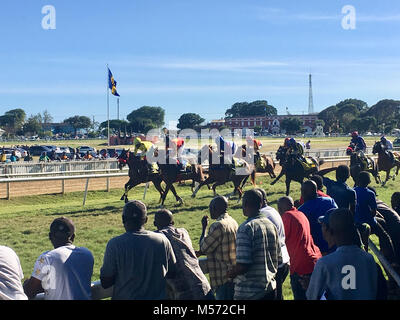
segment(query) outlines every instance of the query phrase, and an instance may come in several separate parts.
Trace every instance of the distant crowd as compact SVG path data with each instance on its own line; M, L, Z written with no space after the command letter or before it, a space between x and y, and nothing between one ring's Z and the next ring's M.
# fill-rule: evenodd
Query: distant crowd
M156 212L154 218L155 233L145 228L148 217L145 204L137 200L126 203L122 212L122 222L126 232L110 240L106 246L100 274L102 288L113 287L112 299L153 300L285 300L282 286L289 275L294 300L378 300L387 298L392 278L386 280L380 267L368 251L368 239L371 232L379 237L381 250L393 268L398 270L400 241L400 192L394 192L391 198L391 207L377 199L375 191L369 187L370 179L369 173L361 172L356 188L349 187L346 182L349 177L349 168L343 165L336 168L323 170L301 185L301 199L294 201L289 195L278 198L276 209L271 206L263 189L256 188L245 192L242 201L242 211L246 219L240 226L230 214L227 198L220 196L213 198L209 205L209 215L201 219L202 232L199 241L199 250L195 251L188 231L174 224L174 216L169 210L163 209ZM38 293L44 292L44 298L50 300L80 300L91 299L91 283L94 261L92 253L86 248L74 246L75 226L69 218L61 217L51 222L49 238L55 249L43 253L36 259L31 277L22 284L23 274L17 254L11 248L0 246L0 299L34 299ZM336 180L323 177L327 172L336 170ZM202 266L198 258L203 256L207 258ZM209 273L209 281L204 274Z

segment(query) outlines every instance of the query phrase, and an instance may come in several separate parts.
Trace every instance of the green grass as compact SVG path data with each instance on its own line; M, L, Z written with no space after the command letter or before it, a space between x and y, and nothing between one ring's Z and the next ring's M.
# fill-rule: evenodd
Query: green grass
M42 252L52 249L48 234L50 224L56 217L67 216L75 222L76 228L76 236L75 245L84 246L91 250L95 258L93 281L98 280L104 252L107 242L112 238L124 232L121 219L122 208L124 203L119 200L122 194L122 190L112 190L111 192L95 191L89 192L85 207L82 206L83 192L70 193L65 195L46 195L25 197L8 200L0 200L0 244L8 246L14 249L20 258L25 277L28 278L32 272L35 260ZM189 185L176 187L178 192L184 200L184 204L180 207L176 206L175 200L171 193L167 196L166 207L173 212L176 226L185 228L189 231L194 247L198 250L198 243L201 232L201 218L208 213L208 206L213 194L205 187L199 191L196 199L192 199ZM269 186L270 178L265 176L259 176L256 183L266 190L270 204L276 208L276 200L285 193L285 187L281 181L273 186ZM148 207L149 219L146 228L154 231L153 216L158 207L158 194L152 186L147 193L145 202ZM390 204L390 198L392 193L400 188L400 179L395 182L391 181L384 187L377 186L379 198ZM229 203L229 213L236 219L239 224L245 220L241 208L241 204L237 204L237 198L232 198ZM132 190L129 195L130 199L142 199L144 187L140 186ZM300 195L300 185L292 182L291 195L294 199L298 199ZM286 299L292 299L292 294L288 277L284 285L284 295ZM217 188L218 193L224 195L231 192L233 187L229 184ZM252 188L248 184L245 189Z

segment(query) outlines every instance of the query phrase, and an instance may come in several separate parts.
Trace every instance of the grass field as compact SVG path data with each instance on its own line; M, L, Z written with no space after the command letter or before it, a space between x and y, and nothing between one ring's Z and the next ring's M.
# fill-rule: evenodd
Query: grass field
M91 250L95 258L93 281L98 280L104 252L108 240L124 232L121 219L123 202L119 200L122 194L122 190L113 190L109 192L89 192L85 207L82 207L83 192L72 193L64 195L53 195L33 196L0 201L0 244L8 246L14 249L20 258L25 277L30 277L36 258L44 251L52 249L48 236L49 226L53 219L62 216L66 216L72 219L76 225L76 236L75 245L84 246ZM177 187L178 192L184 200L184 205L177 207L173 196L169 193L165 206L174 213L176 227L185 227L189 231L194 247L198 250L198 243L201 232L201 216L208 214L208 206L213 194L205 187L199 191L196 199L192 199L189 185ZM257 179L257 185L267 191L269 203L276 208L276 200L284 194L285 188L284 184L280 182L273 186L269 186L270 178L264 176ZM152 186L147 193L145 202L148 207L149 219L146 227L154 231L153 216L158 207L158 194ZM400 188L400 178L396 182L391 181L384 187L377 187L379 198L390 204L390 198L392 193ZM229 213L236 219L239 224L245 220L241 208L241 204L237 203L237 198L231 198L229 205ZM130 191L130 199L142 199L144 187L140 186ZM298 199L300 195L300 185L293 182L291 190L293 199ZM293 299L288 278L284 285L284 294L286 299ZM217 188L218 193L224 195L233 191L229 183L224 186ZM246 190L252 187L248 184Z

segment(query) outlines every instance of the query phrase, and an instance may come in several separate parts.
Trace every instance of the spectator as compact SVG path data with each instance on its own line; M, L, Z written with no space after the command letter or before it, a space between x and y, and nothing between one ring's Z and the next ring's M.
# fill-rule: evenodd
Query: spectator
M90 154L90 150L89 152L88 150L84 157L85 160L92 160L93 158L94 157Z
M7 158L6 153L4 148L3 147L0 159L0 162L4 162L3 163L7 162Z
M280 242L282 255L282 263L278 267L276 279L277 283L277 300L283 300L282 287L289 272L290 264L290 260L285 240L285 231L283 222L281 217L279 213L272 207L268 205L266 194L265 190L261 188L255 188L262 194L263 200L263 204L260 212L266 216L275 226L277 228L278 236Z
M49 162L50 160L51 159L47 156L47 152L42 152L42 153L39 159L39 162Z
M330 197L330 196L324 193L323 190L323 178L319 175L314 175L310 177L310 180L314 181L317 185L317 193L318 197ZM304 200L302 196L301 197L299 201L299 206L303 204L304 204Z
M27 296L25 295L21 281L24 277L19 258L15 252L11 248L4 246L0 246L0 300L27 300Z
M391 201L391 205L394 210L400 215L400 192L395 192L392 194Z
M67 157L66 152L63 152L61 156L61 160L65 161L68 160L68 155Z
M74 246L73 242L75 238L75 227L72 221L64 217L54 219L50 227L49 238L55 250L47 251L40 255L35 264L31 278L24 283L24 290L29 299L33 299L37 294L44 291L46 300L87 300L91 299L91 279L93 271L94 259L92 254L87 248Z
M326 169L319 171L319 175L323 176L324 175L332 171L336 170L336 181L330 179L326 177L323 178L323 182L327 189L327 194L333 198L339 208L346 208L350 210L353 214L355 213L356 199L356 192L346 184L346 182L350 176L350 170L348 166L344 165L341 165L336 168L332 168Z
M12 153L10 157L10 161L13 162L17 162L18 160L18 158L17 158L15 150L13 151L12 152Z
M322 257L320 250L314 243L310 229L310 224L306 216L295 208L293 200L291 197L286 196L279 199L278 202L278 210L282 218L285 230L287 248L290 258L290 281L293 294L295 300L306 300L306 292L302 285L303 282L310 278L315 265L318 259Z
M176 259L171 245L167 238L161 234L145 230L144 226L147 221L147 210L145 205L139 201L131 201L124 205L122 216L122 221L126 231L125 233L110 240L107 245L104 256L104 261L100 271L100 278L103 288L108 288L114 285L112 299L117 300L159 300L166 299L166 276L172 276L175 270Z
M29 150L27 150L27 154L24 158L24 162L28 162L33 161L33 159L31 155Z
M208 268L211 287L215 293L217 300L233 300L234 294L234 285L232 281L227 275L227 271L233 268L236 263L236 235L238 227L237 223L227 212L228 206L228 202L226 198L221 196L216 196L210 203L209 208L211 219L217 220L210 225L207 235L206 230L208 223L208 216L202 217L202 233L200 239L200 251L196 254L200 255L204 253L207 257L207 270Z
M392 241L395 255L397 264L400 264L400 217L398 213L382 201L377 199L376 201L377 205L377 214L376 219L377 221L389 235Z
M229 276L235 279L235 300L276 300L276 278L278 267L282 262L281 246L279 241L277 229L273 223L260 212L262 205L262 194L258 191L254 189L245 192L242 202L242 206L243 214L249 218L240 225L237 234L236 262L236 267L229 272Z
M354 221L358 229L362 232L363 230L363 224L368 224L371 229L371 233L375 234L378 236L380 243L380 247L385 257L391 262L393 262L394 256L394 251L392 242L390 237L376 219L377 207L376 198L375 193L367 187L371 182L370 175L368 172L364 171L359 173L358 181L358 186L354 188L357 200L354 217Z
M324 237L329 244L337 247L336 251L318 260L311 277L309 285L306 293L309 300L318 300L322 299L333 300L373 300L377 299L378 289L378 273L376 264L372 255L364 251L358 246L354 242L356 230L351 212L347 209L338 209L330 211L318 219L322 225Z
M183 228L175 228L172 214L169 210L163 209L155 213L154 224L157 228L158 232L166 236L171 244L177 261L176 270L176 277L173 279L167 280L167 284L171 287L170 294L171 300L196 300L215 299L208 281L201 269L190 239L188 232Z
M303 183L301 189L301 194L304 199L305 203L299 207L299 211L303 212L309 220L311 231L314 243L318 246L323 256L331 251L327 243L324 239L322 235L321 225L318 222L318 217L325 214L329 210L333 208L338 208L335 202L332 198L324 197L318 197L317 190L317 185L313 180L308 180ZM332 251L335 248L331 248Z

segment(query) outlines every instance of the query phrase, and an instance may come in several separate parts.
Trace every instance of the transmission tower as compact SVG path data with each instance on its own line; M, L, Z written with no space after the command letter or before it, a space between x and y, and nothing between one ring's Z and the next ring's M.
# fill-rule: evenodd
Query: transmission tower
M313 97L312 90L312 76L313 75L309 74L309 100L308 113L310 114L314 113Z

